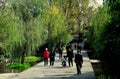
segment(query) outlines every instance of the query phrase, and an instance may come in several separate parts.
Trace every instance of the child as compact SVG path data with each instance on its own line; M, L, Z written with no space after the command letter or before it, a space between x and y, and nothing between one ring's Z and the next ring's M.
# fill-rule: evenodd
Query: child
M66 67L66 56L64 56L64 58L62 60L62 67Z

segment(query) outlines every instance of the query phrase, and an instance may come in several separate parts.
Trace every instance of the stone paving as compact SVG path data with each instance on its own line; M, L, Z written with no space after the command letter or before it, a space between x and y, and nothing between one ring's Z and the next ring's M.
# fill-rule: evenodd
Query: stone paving
M82 73L79 75L76 74L77 70L76 72L76 68L75 63L74 63L73 67L68 67L68 61L67 63L67 67L63 68L62 69L61 60L58 59L58 55L57 53L56 60L54 66L51 66L47 65L49 66L44 66L44 62L39 63L32 67L20 73L17 73L13 75L11 75L7 77L1 76L0 74L0 79L95 79L95 75L91 64L86 51L84 50L82 51L83 59L83 66L81 70ZM76 53L76 51L73 52Z

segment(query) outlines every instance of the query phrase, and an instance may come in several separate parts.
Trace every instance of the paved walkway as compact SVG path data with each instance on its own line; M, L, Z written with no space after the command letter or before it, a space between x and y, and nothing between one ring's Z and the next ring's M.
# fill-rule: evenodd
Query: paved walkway
M43 62L39 63L36 65L32 67L31 68L24 71L20 73L7 77L8 78L2 77L0 75L0 79L95 79L95 75L93 71L93 68L92 67L86 51L83 50L82 52L83 56L83 66L81 72L83 73L80 75L76 75L76 71L75 62L74 65L75 66L71 67L62 68L61 64L61 60L58 59L58 55L57 54L56 60L54 66L44 66L44 63ZM67 65L68 67L68 63L67 61ZM76 53L76 51L73 52Z

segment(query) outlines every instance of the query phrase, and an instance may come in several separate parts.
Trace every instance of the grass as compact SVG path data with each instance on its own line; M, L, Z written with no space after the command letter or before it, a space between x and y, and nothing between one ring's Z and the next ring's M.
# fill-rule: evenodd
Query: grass
M97 79L111 79L109 75L107 78L104 74L100 74L102 75L97 76Z
M10 69L23 71L29 68L34 65L43 60L43 58L39 58L34 56L27 56L29 57L25 57L25 63L23 64L20 63L20 61L16 62L13 64L11 64L5 67L6 69ZM18 58L17 60L19 60Z
M22 71L27 69L30 68L30 64L25 63L27 64L14 63L16 64L12 64L5 67L8 69L11 69L18 70Z
M25 63L35 62L40 60L40 58L33 56L27 56L29 57L25 57Z

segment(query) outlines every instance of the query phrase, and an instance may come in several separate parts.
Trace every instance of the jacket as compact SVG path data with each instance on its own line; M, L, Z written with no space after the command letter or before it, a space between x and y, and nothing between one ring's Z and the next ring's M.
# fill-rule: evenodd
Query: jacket
M83 61L83 58L81 54L79 53L78 52L75 56L75 63L78 64L82 65Z
M45 58L49 58L50 53L48 52L50 51L44 51L43 56Z

